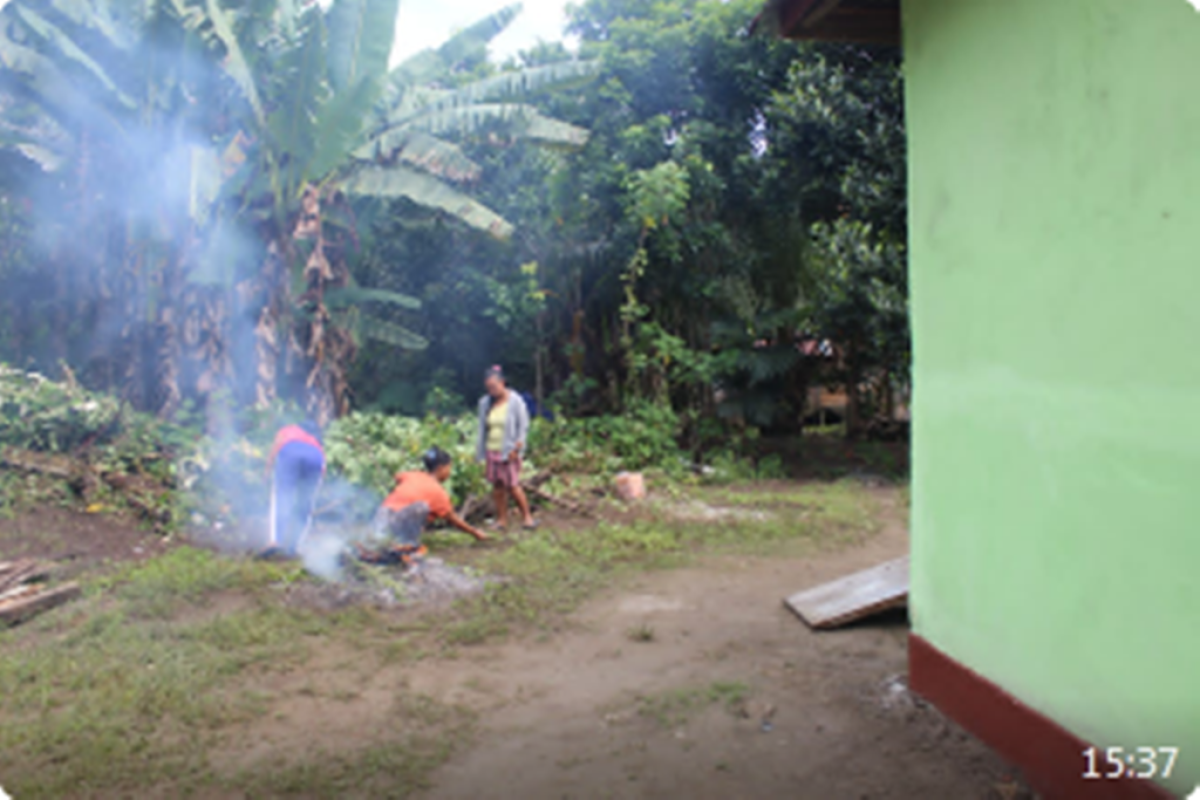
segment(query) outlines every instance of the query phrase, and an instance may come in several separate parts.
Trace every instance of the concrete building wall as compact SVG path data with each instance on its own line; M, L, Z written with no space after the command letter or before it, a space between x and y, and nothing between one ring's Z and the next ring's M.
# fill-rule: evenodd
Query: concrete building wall
M903 0L910 163L910 249L914 347L912 612L915 634L1086 740L1102 747L1176 746L1182 749L1170 788L1188 791L1200 781L1200 15L1183 0Z

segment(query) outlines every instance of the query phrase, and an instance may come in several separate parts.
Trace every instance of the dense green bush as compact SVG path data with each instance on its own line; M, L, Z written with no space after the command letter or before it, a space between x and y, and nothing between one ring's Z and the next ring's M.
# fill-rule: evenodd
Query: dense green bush
M71 382L59 383L0 364L0 445L78 455L105 473L121 472L151 476L165 489L162 500L174 506L173 518L205 522L232 521L263 513L269 478L265 461L278 428L303 416L298 408L281 406L231 416L222 436L203 436L198 427L169 423L130 410L113 397L89 392ZM483 466L475 460L477 419L472 413L455 417L428 416L424 419L373 412L356 412L333 422L324 436L330 476L322 493L326 503L354 516L368 515L394 486L394 476L398 471L422 469L421 456L432 445L450 452L456 464L447 488L456 504L487 491ZM681 478L688 473L692 458L678 446L682 422L667 404L635 403L623 415L533 420L526 469L607 476L621 470L650 470ZM767 458L757 466L737 456L737 447L725 440L726 447L712 447L711 468L702 472L712 481L782 476L782 464Z
M660 469L669 473L679 473L688 461L677 442L681 426L678 416L665 404L639 403L631 407L625 414L577 419L535 420L530 443L535 458L546 466L565 471L604 471Z
M355 412L334 422L326 433L325 446L331 472L382 496L394 488L394 474L400 471L422 469L421 456L429 447L436 446L450 453L454 460L454 470L447 488L457 505L471 495L486 491L483 466L475 461L477 419L471 415L445 420L432 416L422 419L373 413Z
M54 382L36 373L26 372L0 363L0 444L33 450L60 452L70 451L86 443L107 443L120 432L122 412L120 401L110 396L91 393L71 383Z

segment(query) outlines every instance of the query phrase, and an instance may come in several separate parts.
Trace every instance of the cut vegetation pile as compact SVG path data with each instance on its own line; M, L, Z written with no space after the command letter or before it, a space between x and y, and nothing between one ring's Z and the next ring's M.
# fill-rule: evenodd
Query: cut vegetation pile
M177 459L185 446L194 448L197 436L178 426L167 424L133 411L112 397L87 391L78 385L68 371L65 381L54 382L39 374L21 371L0 363L0 507L20 503L77 501L98 511L108 507L129 509L159 529L168 529L176 520Z

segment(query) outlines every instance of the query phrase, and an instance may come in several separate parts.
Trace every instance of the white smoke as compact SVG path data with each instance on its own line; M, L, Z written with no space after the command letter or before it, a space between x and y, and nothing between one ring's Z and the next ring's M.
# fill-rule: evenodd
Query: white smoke
M350 548L350 540L331 532L315 532L306 539L300 553L303 565L308 572L324 580L332 582L340 581L343 576L343 558Z

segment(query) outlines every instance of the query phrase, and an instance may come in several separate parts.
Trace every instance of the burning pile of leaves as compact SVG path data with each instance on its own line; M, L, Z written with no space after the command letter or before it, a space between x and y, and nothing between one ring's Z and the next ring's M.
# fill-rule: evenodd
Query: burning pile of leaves
M479 574L470 568L447 563L441 558L425 556L408 563L399 560L371 563L356 556L358 548L335 537L318 531L310 539L302 555L307 570L322 580L297 583L291 589L292 599L303 605L329 610L355 605L392 608L449 604L458 599L480 593L499 579Z

